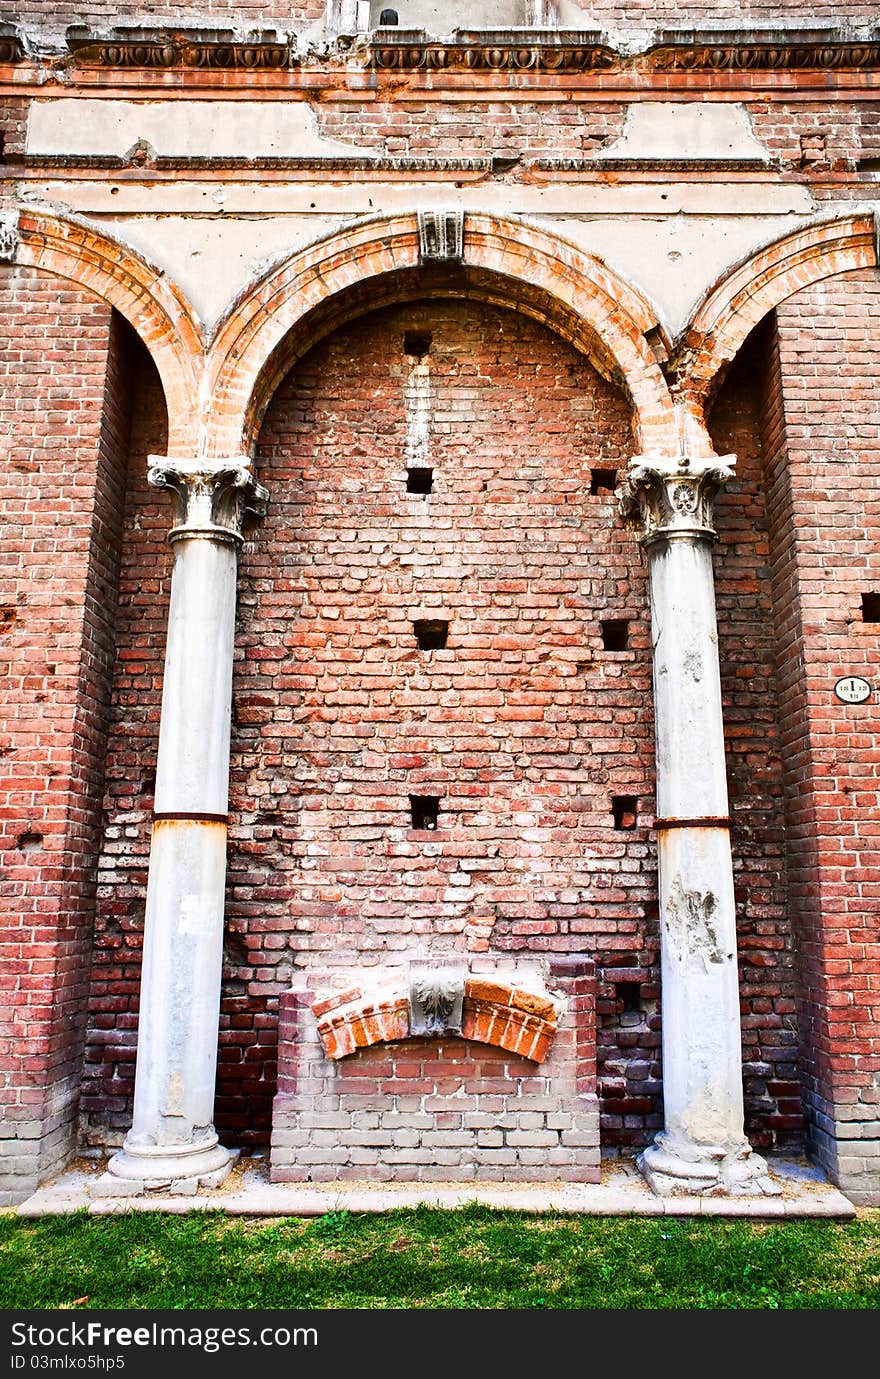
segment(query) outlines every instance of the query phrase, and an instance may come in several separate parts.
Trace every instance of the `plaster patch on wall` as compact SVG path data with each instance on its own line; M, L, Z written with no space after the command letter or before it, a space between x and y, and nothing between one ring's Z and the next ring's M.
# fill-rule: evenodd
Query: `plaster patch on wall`
M672 951L679 962L707 965L723 963L727 957L720 943L714 916L718 909L718 898L710 891L702 892L684 889L677 878L671 888L664 907L664 922Z
M584 249L598 254L606 263L648 294L660 318L673 338L682 330L705 293L734 265L765 244L808 222L800 215L732 217L680 214L659 220L645 217L574 219L554 223L545 218L544 226L558 231Z
M29 110L27 144L28 155L126 155L140 140L151 146L157 156L190 157L368 157L373 155L361 148L325 137L319 131L316 113L306 101L216 101L208 100L138 101L91 99L80 97L32 101Z
M595 160L616 159L729 160L758 159L770 162L770 151L754 136L746 109L742 104L687 100L682 102L642 102L628 106L623 133L619 139L595 153Z
M170 279L180 287L206 328L212 328L246 286L260 278L271 266L293 252L338 230L350 217L325 218L311 215L268 218L229 219L194 217L142 217L115 221L101 220L100 225L105 232L144 254L149 260L164 269Z

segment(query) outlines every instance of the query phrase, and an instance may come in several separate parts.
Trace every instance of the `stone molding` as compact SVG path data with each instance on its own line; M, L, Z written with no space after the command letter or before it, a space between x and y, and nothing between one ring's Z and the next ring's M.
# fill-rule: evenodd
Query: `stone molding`
M423 29L376 29L354 41L350 36L328 36L327 43L304 53L295 34L265 28L242 38L231 29L169 29L158 26L117 29L105 36L80 25L67 31L66 52L40 61L111 70L134 70L247 73L283 73L309 66L348 63L377 72L483 73L512 72L565 76L587 73L645 72L693 74L783 72L877 72L880 68L880 37L876 29L800 28L722 30L694 29L664 33L644 52L619 52L611 35L599 30L558 29L551 33L536 29L461 30L450 40L434 40ZM0 63L34 62L13 25L0 35Z
M519 72L552 76L637 70L667 74L786 72L863 72L880 70L880 41L875 28L855 32L839 27L793 29L789 28L665 33L646 52L621 53L601 30L557 30L549 33L534 29L462 30L450 40L434 40L424 30L379 29L357 40L342 35L305 55L295 36L264 29L244 39L231 30L195 29L180 32L159 26L117 30L105 38L82 27L68 30L66 54L49 61L115 70L194 70L245 73L283 72L341 60L373 71L451 73ZM21 40L15 31L0 35L0 63L19 63L29 59Z
M256 482L247 460L194 460L189 464L181 459L172 461L164 457L151 456L147 479L153 487L169 489L176 495L178 519L169 535L171 541L183 538L203 537L242 543L244 522L248 516L260 517L266 514L269 492Z
M698 459L686 457L661 458L637 457L631 461L626 476L617 490L620 513L627 525L642 528L644 543L664 538L685 537L714 540L713 513L715 498L724 486L734 478L735 455L713 456Z

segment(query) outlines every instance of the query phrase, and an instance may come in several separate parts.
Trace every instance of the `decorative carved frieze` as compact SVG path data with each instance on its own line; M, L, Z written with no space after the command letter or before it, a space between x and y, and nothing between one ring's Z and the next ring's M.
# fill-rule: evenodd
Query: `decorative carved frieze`
M439 43L423 40L418 42L371 45L365 53L367 65L375 70L412 71L418 70L460 72L477 71L509 71L550 73L554 74L605 71L620 65L620 60L610 48L599 44L580 45L561 42L554 44L522 43Z
M703 72L729 71L863 69L880 67L880 43L855 43L835 42L802 44L782 42L770 45L726 43L700 46L665 45L651 51L648 64L657 71Z
M102 41L89 36L68 38L68 46L79 64L116 68L192 68L247 71L280 70L298 65L298 60L288 43L274 41L274 35L247 42L236 41L232 38L157 33L132 38L124 37Z
M16 212L0 215L0 262L12 262L15 257L19 240L18 229L18 217Z
M680 535L714 539L713 516L714 500L724 485L734 478L735 455L694 459L685 457L663 458L637 457L632 460L617 493L621 515L629 525L642 528L644 541Z
M223 70L240 72L283 71L306 65L355 61L374 71L452 73L514 72L551 75L602 73L633 68L657 72L863 71L880 69L880 45L872 32L855 39L844 31L799 35L781 30L770 37L748 33L719 35L716 42L694 42L696 35L668 36L646 53L618 53L604 41L600 30L558 30L546 37L533 30L462 31L449 41L431 40L423 30L379 30L353 45L349 35L304 56L294 42L280 41L276 31L263 31L243 41L230 31L173 31L145 28L100 38L83 29L68 34L68 49L78 64L110 68ZM0 61L21 61L24 56L22 45L15 35L0 35Z
M464 210L419 210L418 215L419 254L420 262L441 260L462 262L464 254Z
M189 463L151 456L147 480L153 487L170 489L176 495L178 508L177 520L170 534L171 541L187 537L205 537L240 542L246 517L263 517L267 509L269 492L256 482L246 460L193 461Z

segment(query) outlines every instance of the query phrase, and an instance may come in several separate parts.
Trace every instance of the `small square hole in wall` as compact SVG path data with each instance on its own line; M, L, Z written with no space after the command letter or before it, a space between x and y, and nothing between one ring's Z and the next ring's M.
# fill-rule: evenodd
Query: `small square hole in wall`
M405 332L403 345L404 353L410 356L421 358L429 353L432 342L432 336L430 332L413 330Z
M447 644L449 625L447 621L431 619L414 620L413 628L420 650L444 649Z
M438 824L440 798L435 796L410 795L411 827L416 830L437 830Z
M617 652L627 650L629 643L629 619L610 619L600 622L603 650Z
M598 468L591 471L590 492L593 496L602 494L607 495L613 494L617 484L617 469L610 469Z
M406 491L413 494L426 495L432 493L433 483L433 469L429 467L409 467L407 471Z
M615 984L616 996L624 1013L638 1012L641 1008L641 983L637 981L620 981Z
M615 830L631 830L636 828L638 803L637 797L625 796L614 796L612 800L612 812Z
M868 623L876 623L880 622L880 593L874 592L867 592L862 594L862 614L863 622Z

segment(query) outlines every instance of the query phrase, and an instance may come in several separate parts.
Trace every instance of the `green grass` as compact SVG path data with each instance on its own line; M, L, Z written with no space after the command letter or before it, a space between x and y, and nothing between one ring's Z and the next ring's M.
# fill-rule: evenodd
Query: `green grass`
M118 1308L592 1309L599 1308L656 1309L876 1309L880 1304L880 1213L864 1213L854 1222L798 1221L770 1223L692 1219L673 1220L532 1215L473 1206L454 1211L421 1208L374 1215L331 1213L317 1219L229 1218L220 1213L174 1216L146 1213L90 1218L83 1213L26 1222L10 1215L0 1217L0 1306L10 1309L71 1307Z

